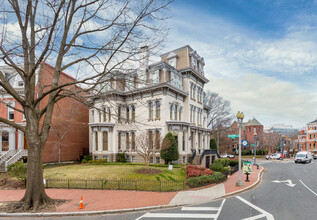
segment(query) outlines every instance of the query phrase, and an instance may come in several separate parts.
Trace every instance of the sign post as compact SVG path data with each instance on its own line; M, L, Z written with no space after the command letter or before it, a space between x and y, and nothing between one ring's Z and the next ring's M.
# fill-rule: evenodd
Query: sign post
M246 182L249 182L248 174L249 176L252 172L252 162L243 162L243 173L246 174Z

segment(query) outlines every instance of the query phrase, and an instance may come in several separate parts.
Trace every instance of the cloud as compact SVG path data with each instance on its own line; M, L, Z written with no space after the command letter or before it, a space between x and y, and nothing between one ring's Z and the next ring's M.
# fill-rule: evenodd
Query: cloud
M317 82L317 44L315 40L317 36L317 28L312 24L305 26L294 23L281 34L265 35L250 28L233 23L223 18L207 14L198 14L183 8L176 10L176 15L171 22L173 26L169 36L168 50L188 44L206 59L205 74L210 81L205 87L216 92L231 102L233 111L243 110L248 118L255 117L264 125L280 123L291 124L297 127L301 127L316 117L317 100L316 96L317 90L314 86ZM188 16L180 16L184 13Z

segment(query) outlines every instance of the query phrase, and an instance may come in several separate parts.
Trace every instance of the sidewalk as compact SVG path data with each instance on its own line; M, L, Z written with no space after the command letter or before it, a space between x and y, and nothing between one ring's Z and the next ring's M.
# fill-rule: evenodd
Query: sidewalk
M262 166L258 171L253 165L251 175L249 175L250 182L245 182L245 175L241 176L244 183L244 187L238 187L235 185L238 179L238 172L235 173L224 182L207 188L196 190L191 190L176 192L155 192L133 191L97 190L84 190L50 189L45 190L52 199L68 200L68 201L56 207L56 212L70 212L103 211L110 210L129 209L156 206L169 206L193 204L201 203L210 201L214 199L226 196L248 188L257 183L260 179L259 173L263 170ZM24 190L0 190L0 202L11 201L18 201L24 196ZM79 204L82 195L85 209L80 210L77 208Z

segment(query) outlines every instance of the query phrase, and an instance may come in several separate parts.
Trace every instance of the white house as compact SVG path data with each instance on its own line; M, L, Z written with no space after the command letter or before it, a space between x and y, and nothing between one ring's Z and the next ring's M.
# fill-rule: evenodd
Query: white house
M89 97L94 108L90 108L90 135L90 151L95 159L106 159L110 161L114 161L117 153L124 152L130 162L143 162L142 158L137 154L136 140L141 133L147 133L152 146L156 149L156 153L151 162L156 163L164 163L160 158L160 141L169 131L173 133L177 141L180 157L178 163L196 162L196 164L209 164L215 155L211 155L209 148L210 136L210 131L207 127L207 119L208 107L203 103L204 97L204 85L209 82L204 73L204 59L197 54L198 53L187 45L161 55L161 61L147 66L148 60L147 47L143 47L143 66L138 70L130 74L114 73L107 84L102 86L102 93Z

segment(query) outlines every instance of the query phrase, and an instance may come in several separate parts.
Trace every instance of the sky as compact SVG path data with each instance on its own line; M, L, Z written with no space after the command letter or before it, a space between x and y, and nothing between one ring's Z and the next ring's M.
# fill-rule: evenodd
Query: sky
M241 110L245 115L245 121L254 117L267 128L273 124L282 124L291 125L296 128L302 128L317 118L317 1L295 0L176 0L171 6L169 13L171 17L168 21L170 31L164 47L168 51L188 44L201 56L205 58L205 75L210 81L204 88L217 93L225 99L230 101L233 114Z

